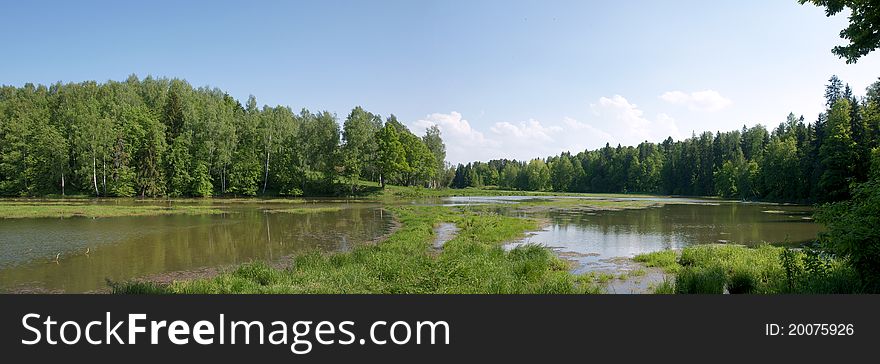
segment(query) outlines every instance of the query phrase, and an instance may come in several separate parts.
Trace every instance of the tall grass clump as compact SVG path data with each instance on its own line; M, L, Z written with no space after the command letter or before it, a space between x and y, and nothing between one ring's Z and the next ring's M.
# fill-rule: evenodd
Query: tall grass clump
M161 294L170 293L166 286L157 283L136 281L128 282L113 282L108 280L107 283L112 294L127 294L131 295L146 294Z
M655 267L663 269L666 273L676 273L681 267L678 263L676 250L664 250L660 251L636 255L634 258L635 261L643 263L648 267Z
M723 270L718 266L711 266L707 267L697 266L683 268L677 275L675 281L675 293L680 294L720 294L724 292L726 278Z
M870 286L866 286L856 270L841 259L836 259L812 243L796 248L782 247L765 244L754 247L735 245L720 245L712 244L684 248L677 259L674 251L662 251L636 256L634 259L648 266L660 267L666 272L675 276L672 287L662 287L663 291L671 288L676 293L719 293L742 294L815 293L862 293L871 292Z

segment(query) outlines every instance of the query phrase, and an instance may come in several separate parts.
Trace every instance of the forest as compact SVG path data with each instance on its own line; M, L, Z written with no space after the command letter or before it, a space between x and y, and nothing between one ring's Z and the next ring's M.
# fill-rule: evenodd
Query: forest
M501 159L484 162L479 161L457 166L452 183L455 188L493 186L508 189L539 191L610 193L652 193L699 196L718 196L738 199L801 202L820 202L848 199L850 183L867 182L872 158L877 161L880 130L880 81L873 83L862 97L854 95L852 89L834 75L825 87L826 110L812 123L792 114L770 131L761 124L739 130L712 133L708 131L677 142L670 137L659 143L643 142L636 146L606 146L599 149L523 161Z
M0 196L78 195L131 197L280 195L285 196L356 195L366 181L408 186L465 188L494 186L514 190L605 193L651 193L721 197L748 200L815 202L846 200L849 196L850 184L867 181L872 159L877 159L880 130L880 81L870 85L862 98L834 75L825 87L826 110L812 123L792 114L770 131L761 124L725 132L705 132L677 142L670 137L659 143L645 141L636 146L615 146L523 161L501 159L448 166L445 160L445 147L437 126L427 129L422 137L414 134L392 114L385 119L356 106L340 124L334 113L303 110L296 114L286 106L259 106L252 95L244 106L221 90L207 87L195 88L183 80L147 77L141 80L133 74L124 82L90 82L0 88Z
M0 89L0 196L88 195L101 197L220 196L225 195L248 196L272 194L289 196L354 194L364 180L410 186L440 186L445 175L445 147L436 126L427 130L424 136L416 136L392 114L385 119L356 106L340 125L335 114L302 109L298 114L283 106L259 106L252 95L244 105L221 90L207 87L195 88L183 80L147 77L142 80L133 75L123 82L110 81L100 84L93 81L46 86L27 84L22 87L4 86Z

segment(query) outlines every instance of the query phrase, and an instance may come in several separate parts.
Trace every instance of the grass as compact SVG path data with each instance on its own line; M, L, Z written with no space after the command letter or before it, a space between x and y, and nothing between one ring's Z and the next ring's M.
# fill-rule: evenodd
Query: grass
M837 260L827 258L820 264L810 264L810 257L803 251L765 244L755 247L736 245L710 244L684 248L679 255L674 251L670 250L638 255L633 259L651 267L659 267L667 273L674 275L674 280L654 288L658 293L694 293L769 294L792 293L861 293L865 289L858 285L859 280L853 271ZM788 263L782 263L783 252L790 257ZM825 267L821 269L811 268L816 266Z
M616 197L601 197L591 194L582 194L582 196L587 196L591 197L590 199L582 198L558 198L538 199L518 202L516 207L525 210L555 210L578 211L614 211L628 209L640 209L658 206L663 204L656 201L644 200L628 200L624 198Z
M675 273L682 267L678 264L676 251L672 250L666 250L637 255L634 258L635 261L643 263L648 267L656 267L661 269L668 273Z
M222 210L209 206L142 206L120 205L101 205L55 201L43 202L1 201L0 206L0 218L58 218L81 217L100 218L126 216L147 216L185 214L189 215L202 214L215 214L222 213Z
M603 272L592 271L584 273L577 276L576 279L578 282L591 283L600 285L604 285L615 279L620 280L626 280L630 278L630 276L624 273L625 274L616 275L610 272Z
M373 182L366 182L362 181L359 186L362 190L369 191L360 196L367 197L391 197L416 198L439 197L466 196L532 196L541 197L564 196L587 196L601 198L613 199L639 197L658 197L654 195L642 194L587 193L567 192L510 190L503 189L493 186L488 186L481 188L468 187L460 189L448 188L432 189L428 188L386 185L385 189L379 188L378 184Z
M675 286L673 281L669 279L665 279L661 282L656 284L652 284L649 288L654 294L675 294Z
M277 209L268 209L264 210L265 212L272 213L303 214L310 214L332 212L337 212L343 209L340 207L314 207L312 208L299 208Z
M437 206L391 206L391 210L403 225L380 244L359 246L346 253L312 253L295 256L289 267L278 269L261 262L245 264L213 278L177 282L161 286L152 283L136 282L112 284L113 293L601 293L601 288L590 282L584 282L568 272L568 265L547 248L527 244L508 251L502 249L502 243L512 240L537 227L537 221L501 216L472 210ZM439 254L432 249L433 226L441 222L455 223L460 229L456 237L447 242Z

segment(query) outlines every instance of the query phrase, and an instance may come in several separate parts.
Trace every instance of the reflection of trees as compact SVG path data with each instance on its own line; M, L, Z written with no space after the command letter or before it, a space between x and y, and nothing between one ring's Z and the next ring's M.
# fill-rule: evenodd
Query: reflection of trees
M570 225L592 229L604 235L636 234L641 235L658 235L663 237L664 243L669 243L673 240L679 240L685 243L712 243L722 239L732 242L751 244L763 242L781 242L785 241L798 242L815 239L819 228L816 224L806 223L798 217L789 219L788 214L772 214L761 212L768 207L757 205L720 204L718 205L667 205L657 208L610 211L587 212L581 211L554 211L532 214L551 219L555 224ZM792 210L794 217L804 214L803 208Z
M348 249L351 245L368 241L387 232L391 217L386 213L382 219L376 208L357 206L339 211L305 214L265 213L257 209L244 209L231 214L208 216L162 216L131 219L131 224L150 225L156 232L99 247L88 256L73 253L63 256L60 264L48 264L44 259L0 271L0 287L9 287L32 282L49 289L65 289L70 292L86 291L105 287L105 279L120 280L159 273L235 264L256 260L273 260L287 255L310 250L329 251Z

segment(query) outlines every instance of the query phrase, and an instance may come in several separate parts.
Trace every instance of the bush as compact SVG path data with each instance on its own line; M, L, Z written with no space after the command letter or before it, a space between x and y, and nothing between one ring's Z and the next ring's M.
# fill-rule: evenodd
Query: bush
M852 186L852 200L828 204L821 206L816 216L818 221L827 227L827 232L820 234L820 241L829 252L842 259L854 269L858 275L863 286L876 290L880 283L880 221L880 180L874 179L870 181Z

